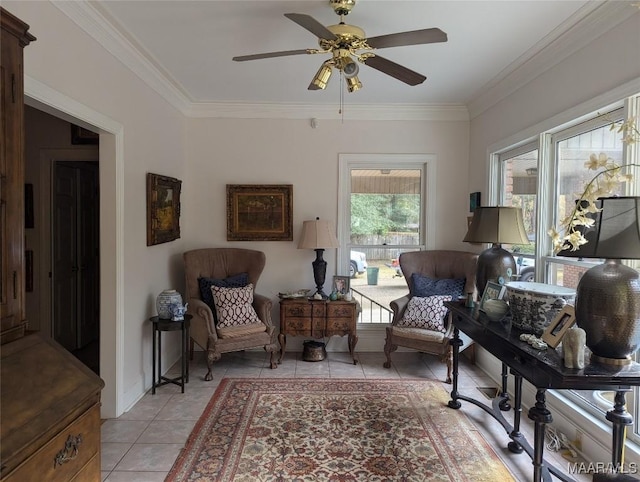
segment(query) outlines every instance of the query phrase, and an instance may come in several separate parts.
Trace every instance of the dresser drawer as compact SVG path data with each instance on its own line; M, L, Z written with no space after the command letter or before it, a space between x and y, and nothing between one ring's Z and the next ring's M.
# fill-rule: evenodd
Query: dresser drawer
M327 305L327 318L335 318L356 319L356 303L350 302L332 302Z
M303 336L323 336L325 328L325 322L324 318L320 319L313 319L313 330L311 329L312 325L312 320L309 318L287 317L284 321L281 322L281 331L294 336L298 335Z
M310 303L305 301L303 302L296 302L281 304L281 316L283 315L287 318L291 317L294 318L311 318L313 309L313 318L325 318L326 303Z
M79 471L85 473L97 463L91 459L98 459L96 478L87 476L76 480L99 480L100 411L99 404L96 404L56 436L4 478L2 482L38 482L45 481L50 482L57 481L66 482L74 479Z

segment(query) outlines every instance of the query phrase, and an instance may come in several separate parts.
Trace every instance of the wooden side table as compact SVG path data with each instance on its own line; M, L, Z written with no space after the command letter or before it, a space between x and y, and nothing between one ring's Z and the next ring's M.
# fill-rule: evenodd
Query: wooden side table
M189 380L189 375L188 346L190 322L192 315L184 314L184 321L173 321L169 319L163 319L156 316L149 318L152 324L153 334L153 346L152 350L153 354L153 369L152 374L153 378L152 387L152 394L155 394L157 387L171 383L175 384L181 387L181 392L184 393L184 386ZM177 331L181 330L181 377L171 378L162 376L161 361L161 333L164 331Z
M280 304L280 331L278 338L281 348L279 363L281 363L286 349L286 335L305 336L315 338L329 337L335 335L341 336L348 335L348 345L353 364L358 364L354 354L355 346L358 340L356 333L356 328L358 313L358 303L354 301L333 301L302 298L303 299L281 299Z

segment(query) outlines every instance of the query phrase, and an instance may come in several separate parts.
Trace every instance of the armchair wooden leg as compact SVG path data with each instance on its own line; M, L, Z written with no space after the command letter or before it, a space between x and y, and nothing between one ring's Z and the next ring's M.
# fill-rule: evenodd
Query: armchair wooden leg
M389 328L387 328L387 334L384 348L384 352L386 356L387 360L383 363L384 368L391 368L391 352L397 350L397 345L392 344L392 336L390 332Z

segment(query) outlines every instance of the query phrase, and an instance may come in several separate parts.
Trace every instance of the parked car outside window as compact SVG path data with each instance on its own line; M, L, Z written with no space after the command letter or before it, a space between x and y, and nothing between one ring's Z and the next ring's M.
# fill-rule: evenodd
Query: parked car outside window
M531 282L535 281L535 260L530 258L526 258L521 256L516 258L517 269L519 277L517 281L527 282Z
M358 274L362 274L367 271L367 267L366 254L362 252L351 250L350 253L350 277L355 278Z

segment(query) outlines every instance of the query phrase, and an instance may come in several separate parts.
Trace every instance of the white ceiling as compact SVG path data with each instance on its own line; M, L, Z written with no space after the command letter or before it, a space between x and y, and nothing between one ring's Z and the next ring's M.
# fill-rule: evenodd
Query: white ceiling
M560 60L559 55L567 53L567 44L575 50L590 37L604 32L612 5L626 2L573 0L449 1L360 0L345 20L364 29L368 37L437 26L448 34L448 43L398 47L379 50L380 55L427 76L427 81L417 86L409 86L372 68L361 66L359 77L364 87L358 92L348 93L335 73L326 90L310 91L306 88L327 55L300 55L241 62L232 62L232 56L317 47L317 37L284 16L285 12L309 14L324 25L337 24L339 19L326 0L189 1L185 0L109 0L86 3L95 16L118 36L123 35L129 47L146 66L132 69L151 71L167 86L191 105L224 103L251 104L276 103L315 105L337 105L342 87L347 104L375 105L392 104L469 106L489 95L501 81L523 82Z

